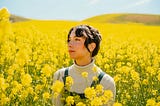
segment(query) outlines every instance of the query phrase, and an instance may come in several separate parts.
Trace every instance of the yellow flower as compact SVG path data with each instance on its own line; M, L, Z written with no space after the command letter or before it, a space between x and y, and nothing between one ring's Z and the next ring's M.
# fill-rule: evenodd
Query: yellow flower
M103 104L107 104L109 100L107 99L106 98L103 94L102 96L98 97L102 99L101 100Z
M81 76L82 74L82 77L87 78L88 77L88 73L86 72L82 72Z
M105 90L104 92L104 96L105 96L107 100L111 100L113 97L113 92L110 90Z
M122 104L117 102L112 105L114 106L122 106Z
M0 19L8 19L10 16L9 12L8 12L7 8L4 8L0 9Z
M93 100L94 97L96 97L96 92L94 88L93 87L89 87L84 90L84 91L86 98L90 99L88 100Z
M56 98L63 89L64 85L63 82L62 82L58 80L56 80L53 84L51 88L52 88L54 94L54 98Z
M105 64L104 67L105 69L109 69L110 67L110 65L109 64Z
M155 106L156 104L155 99L148 99L147 102L146 106Z
M95 72L97 72L97 67L95 65L92 70Z
M38 100L38 96L36 95L35 94L33 101L34 101Z
M5 90L9 85L8 83L5 83L5 79L2 77L0 77L0 90L1 88L4 92Z
M10 100L10 98L9 98L4 94L2 92L1 96L0 105L4 105L8 103Z
M102 102L101 98L96 97L91 101L90 105L91 103L91 106L102 106L103 103Z
M157 90L152 90L152 94L155 95L157 94Z
M138 83L134 83L133 86L135 88L139 88L140 87Z
M4 85L5 81L5 79L1 77L0 80L0 86L2 87Z
M98 81L98 77L97 76L93 76L92 80L93 78L93 81Z
M146 70L151 76L156 75L156 71L153 67L149 66L148 66Z
M123 66L117 69L118 72L123 74L124 72L128 77L128 74L131 69L131 68L127 66Z
M28 92L31 94L35 93L33 92L33 88L32 87L28 87L27 89L27 93Z
M132 97L127 93L126 94L126 98L129 99Z
M46 93L43 93L43 98L45 99L49 99L50 98L50 94L48 92L44 92Z
M10 75L14 75L14 72L15 70L11 68L8 70L7 69L7 73Z
M121 79L121 75L120 74L116 74L118 75L114 76L114 81L117 82Z
M157 100L160 101L160 96L159 97L158 95Z
M23 98L23 99L27 97L29 92L25 90L23 90L21 94L21 98Z
M67 106L68 104L69 106L74 104L74 97L73 96L68 96L66 99Z
M12 83L10 83L14 86L17 86L18 84L18 82L16 81L12 81Z
M17 84L13 86L15 87L12 89L12 93L14 96L17 92L18 93L22 91L22 85L18 83L14 83ZM15 80L15 82L16 82L16 81Z
M23 49L19 51L18 52L16 55L16 60L15 58L16 63L20 65L21 66L23 66L26 62L30 61L29 52L27 50Z
M43 86L39 84L38 83L35 87L35 91L38 92L41 90L42 90Z
M66 82L65 85L68 90L73 84L73 78L71 76L67 76L66 78Z
M102 94L103 92L103 86L100 84L99 83L96 87L96 89L95 89L97 94Z
M133 65L129 62L127 62L127 66L131 67Z
M148 83L148 80L146 79L145 79L141 82L145 85L149 84Z
M51 68L47 63L42 69L42 73L47 77L51 76L52 72Z
M85 106L87 105L82 102L78 102L80 103L76 104L76 106Z
M131 76L134 81L139 81L140 80L139 73L133 70L131 70Z
M47 83L47 78L44 76L42 76L42 81L43 83Z
M157 105L155 106L160 106L160 102L159 102L155 104Z
M117 68L120 68L122 64L122 62L117 62L116 65Z
M24 74L26 75L22 75L21 81L22 85L27 86L29 86L31 83L32 81L32 77L28 74Z

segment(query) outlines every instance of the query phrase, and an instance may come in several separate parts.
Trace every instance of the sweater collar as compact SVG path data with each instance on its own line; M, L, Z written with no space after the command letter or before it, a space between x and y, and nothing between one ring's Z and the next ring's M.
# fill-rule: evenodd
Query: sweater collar
M93 59L90 64L83 66L81 66L77 65L74 61L73 68L77 71L84 72L88 72L92 70L95 64L94 63L95 60Z

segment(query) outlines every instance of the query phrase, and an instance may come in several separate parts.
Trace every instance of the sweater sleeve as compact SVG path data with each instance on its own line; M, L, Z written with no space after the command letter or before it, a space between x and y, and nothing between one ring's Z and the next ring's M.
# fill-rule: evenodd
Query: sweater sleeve
M64 106L63 102L61 100L61 96L63 95L59 94L55 99L52 95L52 100L53 106ZM63 81L62 79L63 75L63 69L61 69L57 71L54 73L53 80L53 84L56 80ZM54 92L53 91L53 93L54 93Z
M107 74L105 74L101 82L101 83L103 86L105 90L111 90L113 94L113 100L110 100L110 104L106 105L108 106L112 106L114 104L116 93L116 88L115 83L113 78Z

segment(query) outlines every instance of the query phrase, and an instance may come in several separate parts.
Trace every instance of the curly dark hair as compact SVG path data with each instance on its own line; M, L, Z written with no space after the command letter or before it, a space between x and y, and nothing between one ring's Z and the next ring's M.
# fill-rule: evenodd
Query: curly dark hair
M79 26L72 27L69 32L68 35L67 43L68 41L69 43L69 38L72 31L75 29L75 35L78 37L85 37L86 39L84 43L85 46L90 53L89 47L88 49L88 44L93 43L93 41L96 45L96 46L92 53L92 57L96 56L100 48L100 43L102 39L101 35L98 30L92 27L93 26L85 25L77 25Z

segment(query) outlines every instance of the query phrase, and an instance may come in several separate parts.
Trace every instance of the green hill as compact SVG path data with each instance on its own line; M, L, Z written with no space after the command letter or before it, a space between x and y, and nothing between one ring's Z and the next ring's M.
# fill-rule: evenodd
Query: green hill
M14 23L15 22L19 22L31 20L20 16L18 16L11 14L10 17L10 21Z
M83 20L85 22L89 22L104 23L139 23L149 25L160 25L160 15L156 15L144 14L106 14L102 15L96 16Z
M81 21L82 22L86 22L101 23L121 23L119 24L123 23L121 24L126 23L136 23L148 25L160 25L160 15L143 14L142 14L105 14L97 16L96 16L89 18L86 19ZM24 17L13 15L10 16L10 21L14 23L15 22L19 22L31 20L31 19L26 18Z

